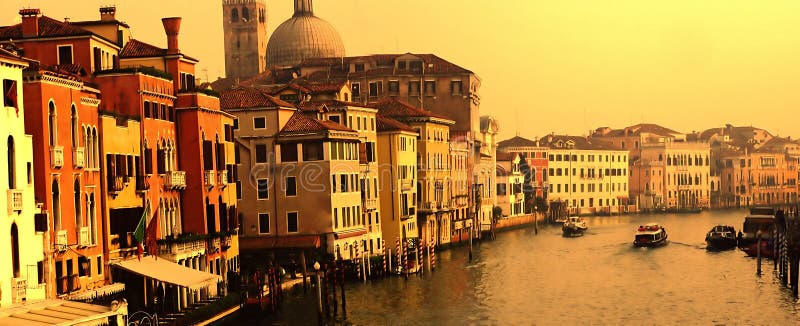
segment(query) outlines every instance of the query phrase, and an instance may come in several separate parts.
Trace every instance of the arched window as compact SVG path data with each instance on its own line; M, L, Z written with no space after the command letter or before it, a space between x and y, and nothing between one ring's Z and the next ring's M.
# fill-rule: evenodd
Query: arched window
M74 195L75 221L75 225L76 231L80 232L80 228L82 227L82 222L81 201L80 182L76 179L74 182Z
M74 104L71 107L71 136L72 144L73 148L79 147L78 122L78 117L77 110Z
M248 8L244 7L242 9L242 19L245 21L249 21L249 12Z
M8 178L8 189L16 189L16 174L15 145L14 141L13 136L9 136L7 142Z
M49 140L50 146L57 146L57 129L56 112L56 108L54 102L50 101L49 104L49 119L48 117Z
M11 238L12 260L13 272L14 278L20 278L20 267L19 244L19 240L18 229L16 223L12 223L10 234Z
M96 127L92 127L92 138L91 136L92 142L92 167L94 168L98 168L98 162L99 148L98 135Z
M94 198L93 194L86 194L86 214L87 226L89 229L89 238L90 236L89 242L94 245L96 233L95 228L95 209Z
M52 209L54 228L56 231L61 230L61 226L60 203L60 193L58 181L54 180L52 183L52 204L51 211Z
M233 8L231 11L231 22L238 22L239 20L238 10L237 8Z

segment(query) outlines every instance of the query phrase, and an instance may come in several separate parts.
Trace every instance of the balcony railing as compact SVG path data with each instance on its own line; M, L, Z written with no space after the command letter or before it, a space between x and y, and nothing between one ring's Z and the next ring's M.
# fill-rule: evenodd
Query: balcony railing
M27 280L20 278L13 278L12 281L12 303L18 303L23 302L26 298L27 284Z
M81 287L78 274L68 275L57 278L57 291L59 295L67 294L79 290Z
M51 146L51 165L55 168L59 168L63 166L64 159L63 146Z
M57 250L61 251L66 250L68 243L67 231L65 230L60 230L56 232L56 237L55 241L56 249Z
M140 176L136 176L136 190L139 191L146 191L150 189L150 187L149 176L139 175Z
M362 207L363 211L367 212L370 211L375 211L377 208L377 199L371 198L373 199L365 199L361 202L363 202Z
M162 176L165 189L176 189L180 190L186 188L186 171L168 171Z
M23 211L23 191L15 189L8 189L8 205L9 213L16 211Z
M182 242L170 243L165 243L159 244L159 252L163 254L170 254L174 255L191 254L202 251L206 249L206 242L203 240L199 240L195 241Z
M215 175L215 171L213 170L207 170L205 171L204 172L204 184L209 188L214 186L216 182Z
M89 228L87 227L81 227L79 230L78 234L79 238L79 245L84 246L86 246L90 245Z
M77 147L73 149L73 157L74 167L77 168L82 168L84 167L85 159L85 151L83 147Z
M121 176L118 176L110 175L108 179L108 186L109 192L115 193L118 192L122 191L125 187L125 177Z
M413 181L411 180L401 180L401 189L404 191L408 191L412 189L413 187Z
M220 186L225 186L229 183L228 182L227 170L222 170L217 172L217 185Z

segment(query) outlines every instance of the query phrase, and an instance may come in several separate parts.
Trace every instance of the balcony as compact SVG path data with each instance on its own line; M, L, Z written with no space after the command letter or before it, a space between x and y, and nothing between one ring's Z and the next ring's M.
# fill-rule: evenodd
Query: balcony
M162 175L164 188L168 190L173 189L181 190L186 188L186 171L169 171Z
M18 303L22 302L26 300L27 280L20 278L13 278L12 281L12 303Z
M403 212L403 217L402 215L401 220L406 220L415 216L416 212L416 208L414 207L409 207Z
M87 227L81 227L79 230L78 235L79 241L79 245L83 246L87 246L91 245L90 241L89 232L89 228Z
M64 161L63 146L51 146L51 164L53 168L61 168L63 165Z
M79 290L81 287L78 274L71 274L73 275L64 276L57 278L57 294L62 295L67 294Z
M56 250L59 251L64 251L67 249L68 243L67 231L65 230L60 230L56 232L55 241Z
M146 176L140 175L136 177L136 190L140 192L142 192L146 191L150 189L150 184L149 180L150 176Z
M433 202L423 201L425 202L418 202L418 206L420 211L426 213L436 212L438 208L438 207L437 203Z
M204 183L206 187L211 188L215 185L216 181L215 175L215 171L213 170L208 170L204 171Z
M450 207L450 203L447 201L441 201L437 203L437 208L441 210L445 210L449 208Z
M220 170L222 171L217 171L217 185L221 187L223 187L227 186L228 182L227 170Z
M23 207L23 191L15 189L8 189L8 204L9 214L15 211L18 212L22 211Z
M192 256L198 253L204 253L206 246L206 242L203 240L197 240L195 241L172 242L170 243L159 243L159 253L162 255L168 255L179 256L183 255Z
M362 202L362 209L364 212L368 212L377 210L377 199L372 198L374 199L363 199Z
M413 187L413 181L411 180L401 180L401 187L402 191L410 191Z
M110 175L108 179L108 186L109 192L114 193L116 193L122 191L125 187L125 177L121 176L118 176Z
M73 149L73 157L74 167L77 168L82 168L84 167L85 159L85 151L83 147L78 147Z

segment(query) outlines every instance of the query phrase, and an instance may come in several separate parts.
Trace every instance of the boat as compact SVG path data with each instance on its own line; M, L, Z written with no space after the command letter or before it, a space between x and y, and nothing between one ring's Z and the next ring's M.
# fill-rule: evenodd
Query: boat
M582 236L583 234L588 228L585 221L581 218L576 216L572 216L567 218L562 227L562 231L564 236Z
M738 247L748 255L754 257L758 255L758 249L759 237L761 241L761 253L762 257L772 258L774 256L773 243L773 232L775 225L775 212L774 208L751 208L749 213L745 218L741 232L737 235L738 239Z
M635 239L633 243L635 247L655 247L660 246L666 244L667 239L668 235L664 227L656 223L648 223L650 224L641 225L639 226L635 235Z
M736 232L733 226L723 225L717 225L712 228L707 234L705 238L707 245L707 250L726 250L735 248L737 244Z

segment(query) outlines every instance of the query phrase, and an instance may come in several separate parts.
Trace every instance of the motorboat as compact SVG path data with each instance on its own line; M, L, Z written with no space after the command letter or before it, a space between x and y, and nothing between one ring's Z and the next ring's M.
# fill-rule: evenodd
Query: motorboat
M707 234L705 238L707 245L707 250L726 250L735 248L737 244L736 232L733 226L723 225L717 225L712 228Z
M655 247L660 246L666 244L667 239L668 235L664 227L656 223L648 223L650 224L641 225L639 226L635 235L635 239L633 243L635 247Z
M738 241L738 247L749 256L757 256L759 251L758 248L759 241L761 246L761 256L770 258L774 256L773 239L773 231L775 227L775 212L774 208L751 208L750 213L746 216Z
M562 231L564 236L581 236L588 228L585 221L581 218L576 216L572 216L567 218L564 222L562 227Z

